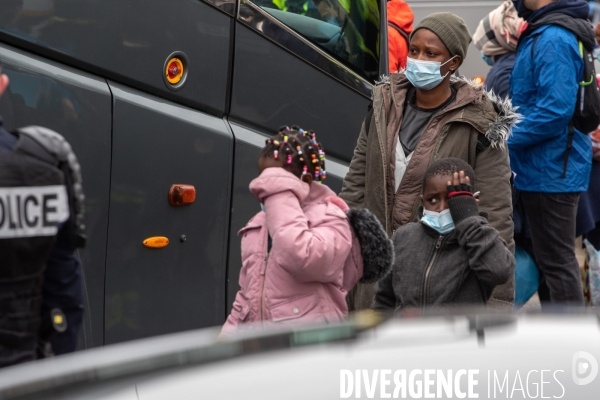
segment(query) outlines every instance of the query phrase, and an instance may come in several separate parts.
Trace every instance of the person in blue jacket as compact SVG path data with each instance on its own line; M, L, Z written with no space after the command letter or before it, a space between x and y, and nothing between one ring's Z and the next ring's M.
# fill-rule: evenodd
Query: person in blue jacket
M595 37L591 25L587 19L589 5L582 0L513 0L519 15L528 22L528 27L520 36L514 68L511 74L511 94L513 105L518 106L523 118L514 128L508 142L512 170L516 173L514 185L520 192L520 201L531 230L534 257L549 289L549 300L553 303L584 305L579 268L574 249L575 223L579 194L587 189L590 173L592 152L590 138L576 130L573 139L572 149L568 152L569 123L573 117L578 89L583 70L583 62L579 50L579 41L589 50L593 49Z

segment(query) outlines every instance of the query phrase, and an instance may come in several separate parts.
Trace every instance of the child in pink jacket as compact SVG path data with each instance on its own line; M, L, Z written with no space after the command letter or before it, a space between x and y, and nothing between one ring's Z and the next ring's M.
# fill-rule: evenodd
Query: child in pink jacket
M325 154L313 131L284 127L277 135L267 141L259 159L260 176L251 182L250 189L264 210L255 215L239 233L242 237L242 267L239 280L240 288L221 334L231 333L240 324L253 322L286 323L318 323L338 321L347 317L346 293L363 277L363 265L368 264L365 279L375 281L389 271L392 265L393 249L380 224L365 210L350 213L347 206L331 189L320 183L325 177ZM364 225L361 229L378 238L372 240L356 235L349 219ZM376 243L376 250L365 245L361 248L362 241ZM365 250L370 248L364 262Z

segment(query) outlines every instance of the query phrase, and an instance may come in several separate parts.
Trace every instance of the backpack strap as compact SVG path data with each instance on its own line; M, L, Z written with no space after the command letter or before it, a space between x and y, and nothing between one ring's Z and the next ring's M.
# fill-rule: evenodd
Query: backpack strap
M531 50L531 56L533 59L534 55L534 52L537 41L539 39L539 35L535 35L534 38L533 44Z
M478 134L476 148L476 156L477 156L484 150L490 146L491 144L490 140L483 134Z
M568 163L569 158L575 133L573 116L569 123L568 127L569 131L567 142L567 146L565 152L563 163L563 173L562 178L566 178L566 174ZM594 76L592 76L590 81L583 80L579 83L579 87L585 86L589 86L593 82ZM579 52L582 59L584 59L583 43L579 39L578 44Z
M570 121L568 126L569 132L567 142L567 146L565 152L563 163L563 173L562 178L566 178L566 173L570 154L574 137L575 131L574 126L574 122L575 114ZM586 76L581 78L583 79L579 84L579 88L591 85L594 79L597 79L593 75L589 81L585 81ZM578 39L578 46L580 55L582 59L585 63L584 56L584 50L583 43Z
M393 28L406 40L408 46L410 44L409 35L396 24L390 21L388 21L388 26L392 27Z

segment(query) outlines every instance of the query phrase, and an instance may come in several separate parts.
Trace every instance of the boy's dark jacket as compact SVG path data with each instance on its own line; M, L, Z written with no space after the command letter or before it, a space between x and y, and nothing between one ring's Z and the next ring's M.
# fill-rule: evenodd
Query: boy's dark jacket
M464 304L484 304L489 298L495 286L506 283L514 270L515 261L505 242L499 235L498 231L489 225L486 218L478 214L477 204L472 197L462 196L449 199L450 211L455 224L455 230L444 236L421 222L404 225L397 230L393 237L395 249L395 261L393 271L380 281L377 286L375 300L371 308L378 309L390 309L455 305Z

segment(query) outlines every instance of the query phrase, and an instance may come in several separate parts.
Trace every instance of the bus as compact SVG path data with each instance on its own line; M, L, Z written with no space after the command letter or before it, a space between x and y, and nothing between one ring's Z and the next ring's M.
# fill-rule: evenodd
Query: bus
M61 133L70 142L82 165L88 245L78 253L84 270L85 311L79 347L86 348L221 324L225 320L239 286L240 242L236 232L261 208L248 190L248 184L258 173L257 160L265 139L283 125L297 124L306 129L315 129L328 155L326 184L338 192L350 162L374 82L387 71L387 23L382 0L5 0L0 15L0 64L12 83L0 100L0 113L8 130L30 125L41 125ZM410 1L418 20L431 12L454 9L456 2ZM477 1L477 21L498 2ZM195 191L194 201L183 204L172 199L185 190ZM149 246L156 237L164 238L161 246Z

